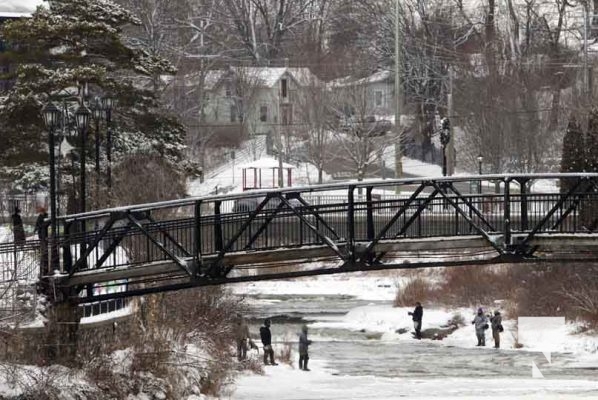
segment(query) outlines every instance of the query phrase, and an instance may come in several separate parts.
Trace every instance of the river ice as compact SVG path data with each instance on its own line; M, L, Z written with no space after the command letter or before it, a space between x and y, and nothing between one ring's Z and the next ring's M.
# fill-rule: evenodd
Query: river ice
M460 398L527 399L598 398L598 356L595 337L587 335L572 335L573 326L564 331L560 351L552 354L550 364L540 350L542 343L530 343L527 349L515 349L515 321L504 321L506 330L502 340L503 349L477 348L473 328L465 325L444 341L414 340L409 332L400 335L395 330L412 326L406 308L392 308L392 300L396 290L397 276L376 276L356 274L351 276L315 278L304 280L267 282L236 286L234 291L248 296L253 309L250 316L254 335L263 317L274 317L272 329L276 348L288 341L296 351L296 334L301 324L306 323L310 330L310 337L314 342L310 349L310 372L299 371L296 365L267 366L264 375L244 374L239 377L228 399L281 399L288 400L311 399L335 399ZM424 309L424 328L442 326L456 313L461 313L466 321L472 316L474 309ZM544 379L532 378L532 362L543 373ZM486 343L492 342L488 333ZM294 353L293 365L297 357Z

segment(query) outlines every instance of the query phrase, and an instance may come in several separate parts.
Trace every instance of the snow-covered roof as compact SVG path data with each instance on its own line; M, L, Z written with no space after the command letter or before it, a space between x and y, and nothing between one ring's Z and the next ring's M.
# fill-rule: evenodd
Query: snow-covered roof
M1 11L0 12L0 18L27 18L31 17L31 13L8 12Z
M388 81L392 79L392 71L388 70L382 70L374 73L374 74L361 78L357 79L352 76L348 76L337 79L329 82L329 86L336 87L357 86Z
M268 67L233 67L229 69L211 70L206 73L204 79L204 88L209 91L213 90L221 83L224 78L233 74L237 74L248 82L257 86L270 88L275 86L281 78L287 74L301 86L315 85L321 81L307 68ZM198 72L185 75L183 81L185 86L196 86L200 84L201 74ZM169 83L177 78L169 75L161 77L165 83Z
M312 85L318 82L318 78L313 74L311 72L309 68L274 67L242 67L233 69L251 80L255 81L256 84L263 87L272 87L276 85L285 74L287 74L301 86L305 86Z
M255 161L240 165L239 168L243 168L247 169L251 168L262 169L271 169L279 167L279 161L273 158L268 157L264 157ZM287 163L283 163L283 168L286 169L290 168L294 170L295 166Z
M47 5L47 2L44 0L0 0L0 17L11 18L15 18L30 17L37 7L41 5Z

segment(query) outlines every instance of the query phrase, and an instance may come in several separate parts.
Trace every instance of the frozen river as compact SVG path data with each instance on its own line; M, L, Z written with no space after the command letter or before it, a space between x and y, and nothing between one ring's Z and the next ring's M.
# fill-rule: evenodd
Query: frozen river
M244 375L238 381L236 390L229 398L237 399L387 399L407 397L452 398L477 398L481 397L506 398L564 398L579 397L598 398L598 370L587 368L575 368L576 360L572 354L553 354L551 365L541 353L485 348L468 348L452 347L436 341L384 340L379 333L342 329L333 326L350 310L365 305L389 303L365 301L343 296L287 296L274 295L249 298L254 307L251 316L251 331L256 336L263 318L272 317L274 341L279 343L290 342L296 350L297 333L304 322L310 325L310 337L314 342L310 349L310 373L286 366L266 367L264 376ZM532 360L544 374L544 379L532 379ZM471 341L476 340L472 330Z

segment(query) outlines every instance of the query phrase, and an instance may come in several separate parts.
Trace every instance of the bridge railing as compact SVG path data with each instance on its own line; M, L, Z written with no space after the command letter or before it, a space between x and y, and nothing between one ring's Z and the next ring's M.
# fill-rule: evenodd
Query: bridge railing
M319 246L334 243L362 242L398 239L474 235L508 235L524 232L532 233L577 233L592 230L592 216L596 215L598 200L595 184L596 174L573 174L569 175L531 175L422 179L326 185L315 187L263 191L224 196L180 200L155 204L140 205L65 217L61 219L65 234L60 237L63 258L62 269L66 272L146 264L154 262L190 259L235 252L249 252L308 246ZM559 179L568 181L573 188L570 193L528 193L527 186L532 179ZM458 190L457 184L490 179L503 180L504 193L465 194ZM237 212L240 202L250 205ZM398 196L391 194L398 188L404 193ZM288 199L285 205L282 198Z
M23 245L0 244L0 269L6 281L13 270L20 276L39 276L60 279L99 272L137 268L149 271L132 279L108 278L98 281L87 279L79 294L86 298L96 298L174 279L184 279L199 275L219 276L228 274L231 259L255 259L254 254L266 259L280 249L291 249L297 254L315 248L324 248L331 257L347 262L377 262L384 252L378 249L386 242L413 239L470 236L484 239L483 245L500 254L517 252L529 256L533 251L528 244L537 234L591 234L598 230L598 174L545 175L512 175L393 180L357 183L340 183L311 187L247 192L231 195L184 199L152 204L135 205L60 217L58 241L59 261L49 259L52 243L27 240ZM465 189L482 180L501 180L502 193L470 193ZM530 181L546 179L561 181L560 192L541 193L529 191ZM146 269L146 266L177 265L164 276L164 268ZM103 306L85 309L92 314ZM386 248L400 248L401 243ZM35 270L26 265L38 265Z

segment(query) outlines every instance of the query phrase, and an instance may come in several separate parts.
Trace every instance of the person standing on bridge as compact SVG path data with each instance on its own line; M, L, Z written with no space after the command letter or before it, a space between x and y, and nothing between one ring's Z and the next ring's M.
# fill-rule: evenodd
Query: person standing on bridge
M488 321L486 315L484 315L483 309L479 307L477 314L472 322L474 325L476 334L478 341L477 346L485 346L485 330L488 329Z
M493 338L495 343L495 348L500 348L500 333L504 330L502 326L502 318L500 313L497 309L494 313L494 316L490 318L491 325Z
M20 208L17 206L15 206L14 212L11 217L12 219L13 230L14 242L15 245L22 246L24 245L26 239L25 234L23 223L20 213Z
M423 308L420 302L416 302L416 304L415 308L413 312L408 312L408 315L412 316L413 324L414 322L415 337L420 340L421 340L422 317L423 317Z
M260 335L263 346L264 355L263 358L265 365L269 365L268 360L268 356L270 359L270 365L274 366L278 365L274 360L274 354L273 349L271 343L271 332L270 330L271 320L267 318L264 322L264 326L260 327Z
M47 224L45 220L48 218L48 215L45 209L46 208L40 207L38 210L39 214L36 220L34 232L35 233L37 234L39 239L42 240L46 240L47 238L47 232L46 230Z
M307 335L308 331L308 327L305 325L303 325L301 333L299 337L299 369L305 371L310 371L308 368L308 362L309 358L308 351L308 346L311 345L312 341L308 339Z

